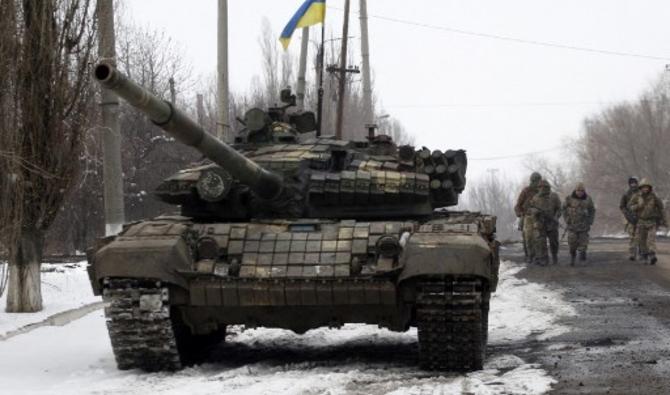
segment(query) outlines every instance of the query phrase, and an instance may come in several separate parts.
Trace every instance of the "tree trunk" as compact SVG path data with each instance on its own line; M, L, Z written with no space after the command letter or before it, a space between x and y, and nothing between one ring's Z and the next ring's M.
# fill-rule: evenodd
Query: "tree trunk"
M6 312L36 312L42 310L41 279L40 270L42 258L44 237L40 232L34 231L23 231L20 238L16 251L10 258L9 263L9 279Z

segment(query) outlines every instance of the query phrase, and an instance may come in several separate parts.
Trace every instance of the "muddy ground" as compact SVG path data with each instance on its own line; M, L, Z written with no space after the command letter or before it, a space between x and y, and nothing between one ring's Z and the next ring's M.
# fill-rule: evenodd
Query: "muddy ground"
M562 293L564 298L576 309L577 315L562 318L557 322L571 328L568 332L543 341L541 336L510 346L513 350L499 350L492 346L492 352L510 352L528 361L539 363L558 382L553 387L554 394L670 394L670 240L659 240L659 263L655 266L646 266L639 262L630 262L627 257L625 240L599 239L592 242L588 263L570 267L565 245L561 246L558 265L545 267L530 266L516 275L529 281L546 284ZM520 245L511 245L504 253L504 258L520 263L523 259Z

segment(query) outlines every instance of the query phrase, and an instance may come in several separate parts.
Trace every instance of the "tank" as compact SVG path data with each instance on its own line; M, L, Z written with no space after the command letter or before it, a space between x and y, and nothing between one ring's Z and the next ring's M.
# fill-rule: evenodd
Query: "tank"
M443 371L481 369L485 358L490 294L497 289L499 261L495 236L496 217L473 212L449 211L445 207L454 206L465 187L467 160L465 150L432 150L397 145L386 135L368 136L366 141L347 141L316 135L314 113L290 111L295 99L288 90L281 93L285 105L266 110L250 109L240 121L244 125L231 146L216 139L177 109L138 86L105 62L95 66L95 79L141 111L176 140L201 152L205 160L166 179L156 188L155 197L175 206L175 213L124 225L121 234L99 240L89 251L89 275L93 290L107 302L105 314L118 369L177 370L195 361L224 339L229 325L284 328L300 333L322 326L339 327L346 323L368 323L400 332L418 326L418 362L423 369Z

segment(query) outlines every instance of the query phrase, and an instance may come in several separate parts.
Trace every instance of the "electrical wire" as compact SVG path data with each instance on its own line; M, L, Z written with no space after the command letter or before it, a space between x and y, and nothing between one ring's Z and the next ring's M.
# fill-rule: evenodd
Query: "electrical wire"
M495 34L478 32L445 26L442 26L403 19L372 14L368 14L368 17L395 23L458 34L476 37L510 42L522 44L569 50L607 55L637 58L650 60L665 61L670 61L670 56L662 56L612 50L566 44L554 42L535 40ZM339 11L344 11L340 7L328 6L328 8Z
M610 102L601 102L576 101L572 102L531 102L509 103L454 103L432 104L412 104L384 105L384 108L409 109L444 108L478 108L501 107L548 107L571 106L600 105L612 103Z

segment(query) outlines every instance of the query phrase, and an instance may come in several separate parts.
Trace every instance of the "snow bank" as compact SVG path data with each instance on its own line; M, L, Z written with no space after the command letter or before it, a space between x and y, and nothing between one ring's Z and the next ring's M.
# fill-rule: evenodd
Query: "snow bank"
M37 313L9 313L5 312L7 292L0 298L0 338L8 333L27 325L39 322L55 314L101 300L101 298L93 295L86 271L86 261L76 263L64 264L43 264L41 276L42 284L43 310Z

